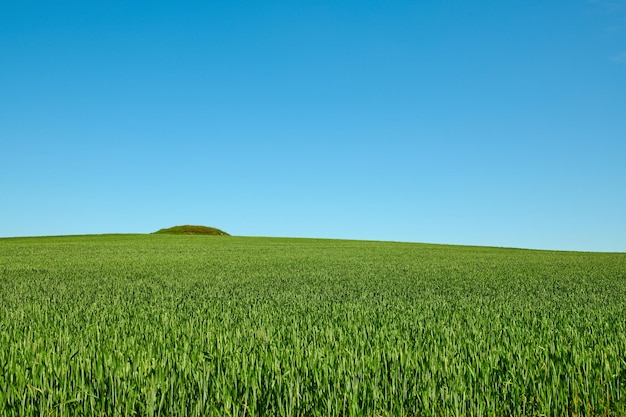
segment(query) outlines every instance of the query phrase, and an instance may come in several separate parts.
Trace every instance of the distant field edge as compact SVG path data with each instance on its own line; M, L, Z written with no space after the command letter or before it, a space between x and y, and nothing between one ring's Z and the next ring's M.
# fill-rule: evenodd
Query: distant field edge
M137 238L155 236L153 237L182 236L227 236L239 239L280 240L285 241L302 242L325 241L330 243L333 242L373 244L379 243L384 244L417 245L426 247L446 249L475 250L493 250L514 251L537 252L551 252L588 254L626 254L624 251L598 251L568 250L499 246L460 244L436 243L409 241L340 238L332 237L313 237L279 236L241 235L233 236L229 234L221 235L207 235L188 233L181 233L163 232L159 231L150 233L97 233L53 235L0 236L0 241L21 240L36 239L99 238Z
M231 235L222 230L214 227L205 226L197 225L181 225L160 229L152 234L165 234L188 235L200 235L223 236L229 236Z

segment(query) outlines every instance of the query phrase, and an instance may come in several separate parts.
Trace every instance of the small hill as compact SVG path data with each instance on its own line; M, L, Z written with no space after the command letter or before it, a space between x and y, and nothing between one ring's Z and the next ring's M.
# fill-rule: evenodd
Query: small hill
M219 229L211 227L204 226L186 225L182 225L158 230L158 231L153 234L174 234L197 235L227 236L231 236L229 234Z

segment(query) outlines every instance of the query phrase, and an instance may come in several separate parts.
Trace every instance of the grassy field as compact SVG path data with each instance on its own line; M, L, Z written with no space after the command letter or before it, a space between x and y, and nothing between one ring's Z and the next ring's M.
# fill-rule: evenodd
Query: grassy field
M158 235L107 235L0 239L0 416L256 416L626 416L626 254L577 253L363 241Z

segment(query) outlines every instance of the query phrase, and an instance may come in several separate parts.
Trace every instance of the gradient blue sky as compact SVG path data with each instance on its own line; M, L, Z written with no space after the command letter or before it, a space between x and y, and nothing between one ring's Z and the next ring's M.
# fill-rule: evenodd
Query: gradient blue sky
M235 1L219 2L3 0L0 4L0 236L149 232L180 223L216 226L236 235L346 238L576 250L626 251L626 0L420 1Z

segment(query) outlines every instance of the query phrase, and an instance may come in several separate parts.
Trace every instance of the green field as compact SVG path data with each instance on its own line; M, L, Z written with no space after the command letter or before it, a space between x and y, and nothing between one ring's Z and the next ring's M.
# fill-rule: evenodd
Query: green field
M161 235L106 235L0 239L0 416L302 416L626 416L626 254L559 252L364 241Z

